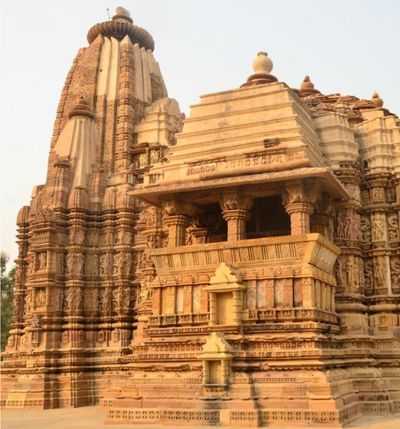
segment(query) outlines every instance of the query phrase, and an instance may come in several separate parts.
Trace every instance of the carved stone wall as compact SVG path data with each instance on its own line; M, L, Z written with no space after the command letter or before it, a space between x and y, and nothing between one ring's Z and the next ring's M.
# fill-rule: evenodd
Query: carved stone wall
M108 422L168 424L262 426L291 423L340 425L361 414L388 413L400 410L399 332L400 266L400 120L386 109L376 94L371 101L320 93L307 76L300 89L291 89L271 74L272 61L261 51L254 62L255 72L241 88L203 96L183 125L177 102L168 98L158 65L153 56L154 43L149 33L133 24L128 12L120 7L111 21L95 25L88 33L89 46L80 50L67 77L58 108L51 147L46 183L34 188L30 206L21 208L17 218L19 255L16 264L16 282L12 328L2 364L2 406L51 408L103 404ZM268 229L247 235L253 211L267 223L275 216L286 216L284 235L276 236ZM256 208L275 205L254 203L273 201L281 205L279 214Z

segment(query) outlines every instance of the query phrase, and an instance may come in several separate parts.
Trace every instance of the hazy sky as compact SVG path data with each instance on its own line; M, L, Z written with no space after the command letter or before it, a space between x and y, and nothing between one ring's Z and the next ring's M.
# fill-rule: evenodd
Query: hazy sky
M107 7L114 14L115 7L122 6L130 10L135 23L147 29L153 36L156 46L154 54L160 65L170 96L177 99L183 111L188 114L190 105L197 103L201 94L235 88L241 85L251 73L251 62L258 51L267 51L274 63L273 74L292 87L298 87L305 75L309 74L317 89L324 93L338 92L369 99L375 90L379 92L387 108L400 115L400 90L399 86L400 66L400 0L394 0L159 0L33 0L1 0L1 238L0 249L7 251L13 260L17 255L15 240L15 219L20 206L29 204L32 186L44 183L51 134L57 106L63 83L78 49L87 45L86 36L88 30L93 24L107 20Z

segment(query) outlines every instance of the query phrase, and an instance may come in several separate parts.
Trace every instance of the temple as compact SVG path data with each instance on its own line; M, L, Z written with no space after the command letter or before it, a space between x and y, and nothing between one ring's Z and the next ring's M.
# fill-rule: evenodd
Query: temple
M264 51L257 54L250 77L231 90L204 95L185 120L176 101L168 97L160 69L153 55L154 41L148 32L136 25L127 10L120 8L110 21L94 25L88 32L88 47L80 49L67 76L58 107L51 144L46 184L34 187L30 206L23 207L17 217L19 254L16 264L16 286L12 326L2 365L2 407L49 408L97 405L104 407L106 422L261 427L275 423L342 425L362 414L400 412L400 224L400 119L385 108L377 92L368 100L317 91L307 75L297 90L272 75L272 61Z

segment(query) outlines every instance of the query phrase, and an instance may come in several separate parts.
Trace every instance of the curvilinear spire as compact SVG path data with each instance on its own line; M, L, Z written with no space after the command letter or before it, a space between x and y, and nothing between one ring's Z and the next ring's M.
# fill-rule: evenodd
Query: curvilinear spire
M3 364L14 390L5 395L7 405L51 407L87 405L98 401L98 396L90 388L95 379L93 371L83 375L76 363L83 359L87 368L95 368L100 359L114 364L128 350L135 322L135 302L139 292L139 274L145 239L139 235L140 223L137 217L141 207L128 193L142 183L144 173L152 164L162 159L175 133L181 129L181 116L177 102L167 97L167 92L159 66L153 55L154 41L148 32L134 24L128 11L119 7L113 20L94 25L88 32L89 46L80 49L68 74L59 102L50 151L46 183L34 188L30 206L23 208L18 216L18 240L20 251L17 261L14 317ZM29 375L22 393L18 390L19 372L35 366L35 375ZM4 390L11 386L4 375ZM53 383L57 383L57 389L48 388Z

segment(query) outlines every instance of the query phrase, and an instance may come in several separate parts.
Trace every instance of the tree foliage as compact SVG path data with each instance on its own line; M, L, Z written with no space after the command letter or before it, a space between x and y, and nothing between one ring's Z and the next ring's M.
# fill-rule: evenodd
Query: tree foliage
M12 316L13 306L13 297L15 278L15 266L6 274L6 265L9 259L8 255L1 251L0 256L0 262L1 276L0 280L1 290L1 351L3 351L7 341Z

